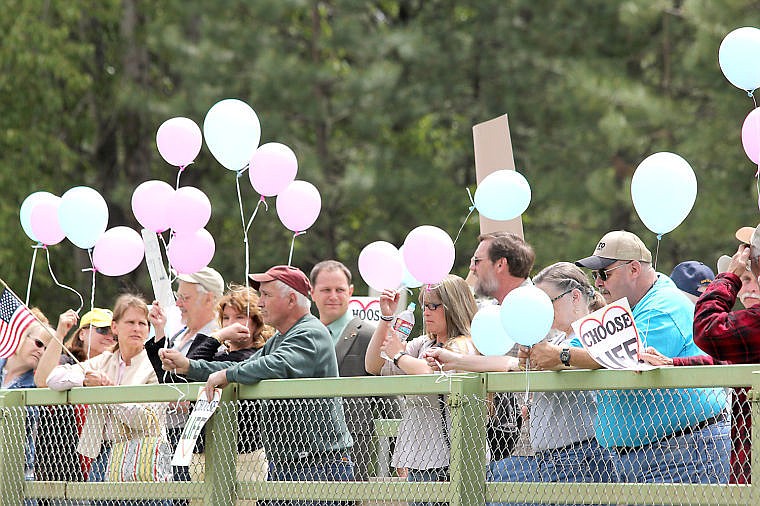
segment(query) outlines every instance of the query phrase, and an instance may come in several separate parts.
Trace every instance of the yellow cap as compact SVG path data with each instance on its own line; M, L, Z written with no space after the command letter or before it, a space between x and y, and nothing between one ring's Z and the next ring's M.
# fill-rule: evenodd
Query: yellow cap
M99 308L93 308L82 317L80 321L79 329L81 329L91 325L97 327L106 327L111 325L113 314L111 310Z

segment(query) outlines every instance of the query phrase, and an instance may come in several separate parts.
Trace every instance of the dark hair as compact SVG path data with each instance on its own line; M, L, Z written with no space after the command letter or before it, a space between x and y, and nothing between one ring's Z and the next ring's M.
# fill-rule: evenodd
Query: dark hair
M568 262L558 262L541 270L533 279L534 284L547 283L552 285L561 291L577 289L582 293L590 311L594 311L606 305L604 298L593 286L590 282L586 274L576 265Z
M258 307L258 296L253 288L239 285L231 284L228 290L221 298L218 305L218 319L221 326L223 313L226 306L233 308L238 314L249 314L250 318L256 326L256 334L252 336L253 340L252 346L255 350L262 348L267 340L274 334L274 330L263 322L263 318Z
M346 277L348 284L351 285L352 281L352 275L349 269L341 262L334 260L324 260L315 265L310 272L310 281L313 287L319 274L321 271L341 271Z
M494 232L490 233L482 234L478 237L479 242L485 241L489 241L488 255L490 262L495 262L502 258L506 259L509 267L509 271L512 276L523 278L528 278L535 259L535 254L532 247L519 236L513 233L505 232Z

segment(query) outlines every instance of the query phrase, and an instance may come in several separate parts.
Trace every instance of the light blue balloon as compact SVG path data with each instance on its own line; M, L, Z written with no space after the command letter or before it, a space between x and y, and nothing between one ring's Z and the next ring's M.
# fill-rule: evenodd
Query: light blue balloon
M501 323L500 315L501 307L498 305L490 305L480 309L475 315L471 324L471 334L474 346L482 355L491 356L497 356L504 355L510 351L514 346L515 342L508 336Z
M525 346L531 346L541 341L548 333L553 323L554 317L554 309L551 300L547 294L534 286L523 286L513 290L503 299L500 315L502 325L507 334L516 342Z
M31 225L31 212L38 203L48 200L56 200L60 198L51 193L43 191L39 191L31 194L24 200L20 208L20 222L25 233L30 239L36 242L40 241L33 233Z
M749 92L760 87L760 30L753 27L744 27L732 30L723 40L719 49L719 65L726 78L736 87Z
M230 170L237 171L244 169L249 163L259 144L261 133L260 122L254 110L245 102L235 99L225 99L212 106L206 115L203 125L204 139L212 154L221 165Z
M107 204L101 195L95 190L89 187L81 186L69 189L62 195L58 213L59 224L68 239L79 248L86 249L92 248L106 230L109 216Z
M490 174L480 182L475 192L474 201L475 206L481 215L494 220L510 220L519 216L527 209L531 199L531 190L528 182L523 175L513 170L499 170Z
M420 287L423 283L417 280L409 271L406 266L406 262L403 262L403 270L404 270L401 284L406 287L411 289ZM403 244L399 249L403 261Z

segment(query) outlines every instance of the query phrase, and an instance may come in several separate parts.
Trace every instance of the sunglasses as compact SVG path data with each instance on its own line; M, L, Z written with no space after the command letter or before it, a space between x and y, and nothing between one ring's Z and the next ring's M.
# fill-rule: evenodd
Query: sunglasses
M32 341L35 345L37 348L44 349L45 347L45 343L39 339L34 338Z
M104 335L108 335L112 332L109 326L101 327L97 327L93 326L91 327L97 334Z
M440 307L445 305L442 303L426 303L424 304L423 305L423 309L428 309L431 311L435 311Z
M566 291L550 299L550 303L551 301L552 303L560 299L569 293L571 293L574 289L575 288L571 288Z
M592 274L595 280L600 279L603 281L607 281L609 277L609 273L633 262L633 259L626 262L610 269L599 269L592 272Z

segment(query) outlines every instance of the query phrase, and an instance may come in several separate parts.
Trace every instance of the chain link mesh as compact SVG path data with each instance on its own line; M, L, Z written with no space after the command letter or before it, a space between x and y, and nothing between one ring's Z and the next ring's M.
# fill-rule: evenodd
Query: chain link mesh
M231 503L266 506L361 506L429 506L467 502L513 504L755 504L760 497L741 485L749 481L749 405L746 388L725 388L676 390L584 391L478 394L421 395L298 399L258 399L222 402L206 428L187 469L167 467L160 445L171 446L170 432L165 427L167 404L91 405L64 405L4 408L3 455L24 459L27 505L120 505L130 501L139 505L178 506ZM167 480L161 483L124 483L108 466L108 455L138 439L151 448L155 458L122 456L121 465L150 462L151 481ZM105 441L100 453L90 460L80 453L92 417L102 417ZM705 484L685 491L654 486L629 488L625 484L643 482ZM731 451L744 457L745 466L731 462ZM76 485L87 482L103 484L90 488ZM508 456L496 459L505 447Z

